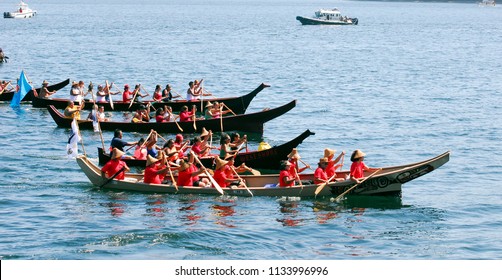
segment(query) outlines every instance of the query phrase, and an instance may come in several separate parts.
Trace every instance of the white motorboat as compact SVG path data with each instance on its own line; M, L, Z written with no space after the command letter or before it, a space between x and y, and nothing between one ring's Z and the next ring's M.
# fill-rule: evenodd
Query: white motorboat
M4 12L4 18L30 18L36 15L37 11L35 10L30 9L27 4L22 1L18 4L18 8L16 11L12 12Z
M333 9L321 9L315 12L314 17L307 17L297 16L296 19L300 21L304 25L358 25L358 18L350 18L341 15L340 11L336 8Z

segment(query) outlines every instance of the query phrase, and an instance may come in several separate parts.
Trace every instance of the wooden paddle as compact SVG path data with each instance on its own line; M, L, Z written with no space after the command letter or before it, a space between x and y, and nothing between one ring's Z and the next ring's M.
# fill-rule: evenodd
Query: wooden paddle
M11 81L9 81L5 86L0 93L0 95L3 94L3 93L11 83Z
M238 115L232 111L234 110L232 110L225 104L223 103L222 103L224 107L225 105L225 109L226 107L234 116Z
M167 159L164 153L164 161L165 165L167 165L169 173L170 173L171 181L172 179L172 184L175 186L176 190L177 192L178 190L177 182L175 181L173 173L171 168L170 163Z
M210 180L213 185L222 196L224 193L223 189L221 187L207 170L201 162L196 154L191 150L190 152L195 159L201 166L203 169L206 175Z
M222 110L222 106L220 106L220 117L219 115L220 119L220 124L221 132L225 131L223 129L223 121Z
M237 172L233 167L234 166L230 166L230 167L234 173L238 178L241 182L242 181L245 188L251 196L254 196L252 192L249 189L246 183L245 182L240 176Z
M105 82L108 93L110 106L112 110L114 110L113 99L110 93L110 87L107 79Z
M192 110L193 112L193 116L192 114L193 120L193 127L195 131L197 131L196 120L196 113L195 109L196 111L195 105Z
M107 179L104 183L97 187L97 189L99 189L103 187L109 183L122 172L127 168L124 165L122 168L111 177Z
M131 100L128 108L132 108L131 107L134 101L135 100L138 93L140 89L139 87L135 90L135 94L134 94L132 99Z
M315 196L317 196L327 184L329 184L331 180L333 180L336 176L336 174L333 175L333 176L329 178L326 182L319 184L315 191Z
M374 176L374 175L382 170L382 168L380 168L368 176L364 178L364 179L347 190L335 198L334 201L338 202L344 195L348 193L355 188L361 184L365 181Z

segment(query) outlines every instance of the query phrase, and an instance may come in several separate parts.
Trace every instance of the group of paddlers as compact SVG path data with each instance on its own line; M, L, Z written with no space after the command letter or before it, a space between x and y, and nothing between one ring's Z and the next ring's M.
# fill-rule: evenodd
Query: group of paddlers
M150 184L173 184L180 186L215 187L208 178L213 178L221 188L232 187L244 187L246 182L240 178L239 174L247 171L256 174L256 170L248 167L243 163L239 166L234 166L234 159L247 141L247 136L240 137L237 133L232 135L222 134L220 141L220 155L211 154L211 149L218 149L212 145L212 132L204 129L200 136L196 136L191 143L180 134L176 135L175 139L166 140L156 132L152 130L146 140L142 139L136 142L127 142L122 139L122 132L117 129L111 143L111 160L102 167L102 176L106 178L114 177L119 180L124 179L125 173L129 168L123 159L131 158L146 160L143 181ZM302 182L299 174L307 169L311 169L310 165L302 161L298 151L295 147L288 156L288 159L281 162L281 169L278 183L267 187L292 187L301 183L320 184L346 180L352 180L358 184L364 176L364 171L370 172L378 169L368 167L364 162L365 153L360 150L355 150L351 156L350 176L337 176L336 171L342 168L345 155L344 151L335 157L336 151L329 148L324 149L324 156L319 160L318 165L314 172L314 182ZM213 157L216 169L211 170L203 166L199 159L203 157ZM134 156L125 155L124 146L135 147ZM157 143L159 136L166 142L160 148ZM298 166L300 161L304 167ZM207 176L200 176L203 172Z
M229 141L231 136L223 135L219 155L211 154L211 149L217 149L211 145L212 132L203 129L201 135L196 137L191 141L184 141L182 134L177 134L175 139L166 140L156 132L152 130L148 137L135 142L127 142L122 139L122 131L116 130L111 143L111 160L102 167L102 176L109 178L113 177L119 180L124 179L125 173L129 168L124 160L130 158L147 160L143 177L144 183L157 184L165 183L183 186L211 187L212 185L208 177L214 178L219 187L242 187L244 183L240 178L239 173L256 171L243 164L237 167L234 166L234 157L242 146L247 140L245 136L241 138L237 133L232 135L233 141ZM215 169L211 170L204 167L200 161L201 157L214 157ZM135 147L134 156L125 155L124 146ZM166 141L162 147L158 146L157 142L159 137ZM207 173L205 177L198 176L203 173ZM176 180L174 174L178 175Z

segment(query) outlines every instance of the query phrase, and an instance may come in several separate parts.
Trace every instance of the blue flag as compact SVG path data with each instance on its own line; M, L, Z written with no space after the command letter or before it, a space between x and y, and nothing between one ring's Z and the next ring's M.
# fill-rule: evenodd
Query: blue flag
M11 102L11 107L14 107L19 106L21 101L32 88L32 87L27 80L25 76L24 71L22 71L18 82L18 89L15 93Z

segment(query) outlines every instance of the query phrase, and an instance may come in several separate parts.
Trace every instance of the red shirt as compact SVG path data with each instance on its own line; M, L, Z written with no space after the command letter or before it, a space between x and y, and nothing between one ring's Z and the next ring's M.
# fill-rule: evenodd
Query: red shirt
M162 182L162 180L157 172L157 171L161 169L155 164L153 164L145 168L144 175L144 181L145 183L154 184L161 184Z
M178 186L193 186L193 177L191 176L192 172L191 170L190 172L190 168L188 168L183 171L180 171L178 174L178 178L177 182Z
M358 162L353 162L350 169L350 173L352 177L357 179L359 178L363 178L364 176L364 170L369 168L361 161L362 162L356 161Z
M132 98L131 94L132 96L132 92L128 90L127 90L123 92L123 102L130 102L131 97Z
M327 177L326 171L319 167L315 170L314 175L314 183L317 184L324 183L321 181L317 179L328 180L328 175Z
M180 118L180 122L184 122L191 121L191 116L193 115L192 112L188 111L184 111L186 112L181 112L179 116Z
M189 172L191 173L199 171L198 167L194 164L191 164L189 168L187 170L191 171ZM194 182L199 180L199 176L193 176L192 179L193 183Z
M279 186L282 187L289 187L294 186L294 181L290 182L291 183L286 183L285 184L284 179L290 180L293 179L293 178L288 170L282 170L280 171L279 182Z
M227 177L226 173L224 168L217 169L214 173L213 177L218 184L223 188L228 187L229 183L226 181Z
M336 170L334 161L329 161L326 168L326 173L328 178L329 178L336 174Z
M102 167L101 171L105 172L108 178L112 177L114 175L123 167L127 167L126 163L125 162L120 160L121 159L114 159L109 161ZM125 173L123 170L120 174L115 177L115 179L119 180L123 180L125 177Z
M156 122L160 123L161 122L165 122L165 120L163 116L162 115L158 115L155 117L156 121Z
M154 92L154 94L153 98L155 101L159 101L162 100L162 92L160 91L156 92Z

